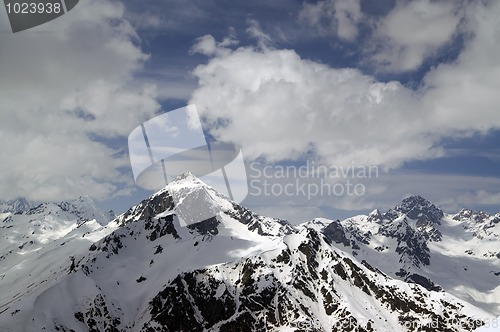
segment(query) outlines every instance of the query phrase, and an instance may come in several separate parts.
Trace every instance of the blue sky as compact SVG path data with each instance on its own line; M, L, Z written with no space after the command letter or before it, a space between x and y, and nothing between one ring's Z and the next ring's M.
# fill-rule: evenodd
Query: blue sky
M362 196L321 197L305 200L301 197L247 197L244 203L258 212L299 221L318 216L337 218L378 208L387 209L409 194L420 194L452 213L463 207L500 212L500 97L495 93L500 83L499 3L492 1L477 3L466 1L273 1L100 1L88 0L61 18L31 30L11 35L3 11L0 57L2 108L0 190L4 199L22 196L39 201L70 199L87 193L104 208L120 212L151 193L135 185L128 160L127 136L135 127L157 115L193 103L210 126L223 117L229 125L213 129L215 138L240 144L248 167L255 160L264 165L302 165L312 160L330 167L378 165L380 177L362 181L366 191ZM26 64L34 53L38 63Z

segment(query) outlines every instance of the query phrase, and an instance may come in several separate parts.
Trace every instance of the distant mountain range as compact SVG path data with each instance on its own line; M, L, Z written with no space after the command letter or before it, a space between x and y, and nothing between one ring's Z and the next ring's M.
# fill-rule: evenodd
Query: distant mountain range
M0 204L0 331L144 331L472 331L485 324L491 324L500 313L500 216L464 209L453 215L447 214L421 196L410 196L385 213L378 210L339 221L320 218L298 225L292 225L284 220L261 216L230 200L189 173L180 176L163 189L117 217L101 212L87 196L71 202L42 204L35 207L23 199ZM202 206L214 210L214 217L185 227L179 219L179 210L185 213L189 206L177 206L173 201L190 202L189 197L204 197Z
M18 198L18 199L7 201L0 200L0 213L12 213L16 214L28 211L30 209L31 209L33 204L31 202L24 198Z

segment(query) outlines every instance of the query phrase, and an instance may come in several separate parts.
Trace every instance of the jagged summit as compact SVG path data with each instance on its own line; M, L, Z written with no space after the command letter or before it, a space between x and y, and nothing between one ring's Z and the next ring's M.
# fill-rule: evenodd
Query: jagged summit
M482 222L493 216L489 213L484 211L473 211L469 209L465 208L456 213L453 217L454 220L467 221L478 223Z
M29 200L23 197L7 201L0 200L0 213L21 213L29 210L33 205Z
M374 210L368 214L368 216L367 221L372 222L378 222L382 221L383 217L379 209L376 209Z
M214 189L206 183L200 179L191 172L187 171L187 172L182 173L177 176L164 187L154 194L152 195L158 195L163 193L167 191L170 192L180 190L185 190L188 188L197 188L204 187Z
M291 233L292 226L287 221L261 216L240 205L204 182L190 172L186 172L178 176L162 189L133 207L116 219L119 224L127 224L137 221L155 221L162 224L165 220L182 236L181 229L185 227L196 234L208 235L212 236L221 233L227 234L234 233L237 237L249 231L253 234L276 236Z
M398 205L393 210L405 214L408 218L422 222L426 222L439 223L444 215L443 211L436 207L433 203L419 195L413 195L406 198Z
M470 242L454 251L448 248L459 240L461 232L473 233L446 215L440 225L429 220L440 215L440 210L428 201L418 196L409 197L389 212L395 217L390 220L377 209L368 215L359 215L343 220L317 219L294 227L283 220L260 216L231 200L190 173L184 173L103 228L93 221L74 226L74 219L66 219L67 229L47 229L52 234L68 234L53 240L41 233L40 240L23 239L26 243L8 256L0 257L1 265L7 272L4 282L0 273L0 330L27 331L53 330L138 332L153 331L185 331L346 330L344 322L352 322L352 330L367 331L404 330L409 322L435 321L440 328L425 327L413 330L462 331L463 323L475 327L481 325L493 312L497 315L497 301L489 295L498 284L497 266L500 255L495 242L480 253L478 246L466 251ZM72 211L89 203L87 196L74 201L41 205L51 209L49 221L64 208ZM213 216L200 222L182 225L180 217L199 212L200 207L208 207ZM43 229L48 222L28 213L8 218L24 218L27 224ZM468 281L479 279L477 274L468 274L473 268L485 271L480 287ZM494 232L500 225L492 219L485 231ZM4 228L10 231L17 225L6 221ZM463 290L455 291L458 283L468 286ZM17 251L23 251L17 269ZM448 232L441 240L438 229ZM35 254L27 264L22 259ZM477 251L477 259L467 259ZM18 232L21 237L33 231ZM54 293L61 300L54 303Z
M61 218L61 220L66 220L87 221L95 219L100 225L105 225L112 219L112 215L105 213L101 210L97 206L89 196L81 196L76 199L65 201L50 203L42 203L20 213L39 217L46 215L52 215Z
M284 330L329 331L342 329L346 321L351 322L354 330L365 331L402 330L409 319L416 322L431 318L443 325L447 317L458 317L458 325L467 323L476 308L444 292L433 292L390 276L367 260L356 258L355 250L362 256L361 246L368 251L370 232L352 233L353 228L343 226L340 221L314 220L315 227L284 225L274 219L262 217L226 199L230 204L212 219L219 233L203 233L197 224L181 227L175 222L176 206L169 187L148 198L130 210L129 220L109 234L91 245L88 252L73 256L61 266L61 279L53 282L48 289L45 280L35 280L38 294L27 293L23 302L8 303L5 314L0 313L0 327L4 320L15 327L16 318L31 331L47 330L102 331L107 329L120 332L171 331L267 331ZM213 189L194 178L186 179L187 188L200 188L212 194ZM268 234L274 230L268 225L290 232ZM57 294L63 304L54 303L52 294ZM396 245L396 240L387 239L385 245ZM399 248L404 249L413 242L404 242ZM424 277L412 273L407 279ZM23 310L27 302L34 310ZM459 326L445 331L460 331ZM482 322L472 322L473 326L479 326ZM373 227L381 227L376 223L369 223Z
M63 209L63 210L68 211L78 216L82 220L90 220L95 219L98 223L102 225L106 225L111 219L113 219L111 215L100 210L94 202L87 194L76 199L59 203L57 205Z
M127 211L119 217L120 221L125 223L135 220L147 220L152 218L163 217L173 214L180 219L181 226L191 225L211 218L219 214L221 210L225 210L230 209L233 205L230 200L202 181L190 172L185 172L176 177L163 188Z
M174 180L169 183L179 183L198 182L202 182L199 178L195 176L192 172L188 171L178 175Z

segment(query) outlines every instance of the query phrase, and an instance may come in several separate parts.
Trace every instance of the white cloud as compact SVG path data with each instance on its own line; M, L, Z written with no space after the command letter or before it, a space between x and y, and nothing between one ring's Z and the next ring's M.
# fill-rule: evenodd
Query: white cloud
M479 189L472 192L470 192L460 195L458 200L467 204L472 205L485 205L500 206L500 192L494 191L488 191L483 189ZM495 182L500 182L499 180ZM500 209L497 211L500 212Z
M426 110L416 110L417 101L414 93L397 82L381 83L355 69L336 69L311 61L302 59L292 50L240 48L234 51L227 50L212 58L208 64L197 67L193 73L199 78L200 86L194 93L190 102L196 104L200 112L216 125L220 118L227 120L227 125L218 127L212 131L219 138L240 143L244 148L245 155L251 158L264 157L271 162L298 157L312 149L326 163L344 165L353 162L363 165L373 164L395 167L405 160L439 155L440 151L432 147L433 135L425 129L427 125Z
M392 207L404 198L414 194L420 195L431 201L446 212L453 213L457 212L464 207L473 209L479 206L489 206L494 209L498 209L498 199L499 195L500 179L493 177L477 176L453 174L435 174L397 171L383 174L377 179L369 179L365 184L367 188L367 195L362 197L362 201L371 203L373 207L387 209ZM377 188L383 191L377 192Z
M424 82L426 88L422 107L433 109L435 125L441 128L445 135L454 136L469 135L475 132L485 133L494 128L499 128L500 116L499 117L500 97L498 90L500 83L500 23L498 19L500 12L500 2L496 1L487 6L478 3L470 6L466 11L465 29L472 35L467 41L464 49L454 63L442 64L426 75Z
M351 41L357 38L358 32L358 24L363 16L361 12L360 4L360 0L326 0L313 3L304 3L303 7L299 14L299 19L304 22L319 29L320 32L326 34L332 34L336 35L340 38Z
M375 63L379 69L394 72L404 72L418 69L422 64L424 60L433 55L445 45L451 42L456 32L463 14L459 9L460 2L446 1L415 0L417 1L401 1L384 17L376 22L376 28L373 34L372 46L376 48L375 52L369 59L370 63Z
M447 152L439 146L443 138L460 138L500 128L498 112L500 101L497 89L500 84L500 25L496 19L500 13L500 3L491 3L487 6L474 4L465 11L467 20L463 27L471 37L465 41L464 48L454 63L439 65L426 75L420 88L415 91L396 82L379 82L355 69L338 69L302 58L292 50L244 47L232 50L224 47L223 52L213 50L207 64L198 66L194 72L199 80L199 86L190 100L214 127L212 133L221 140L233 141L241 145L248 160L262 158L271 163L311 157L329 165L378 165L385 169L396 169L406 161L443 156ZM312 206L331 206L337 209L353 210L379 208L388 209L409 194L421 194L452 213L465 206L472 207L482 205L494 207L498 202L498 179L492 177L396 173L390 172L365 183L368 192L360 197L318 197L308 202ZM282 204L283 197L264 197L270 205ZM296 205L304 204L304 197L296 197ZM257 200L253 205L259 206L264 203Z
M3 199L24 196L36 200L55 200L66 199L85 194L98 198L104 198L118 193L124 185L130 184L131 178L121 174L120 168L128 166L128 158L121 153L94 139L96 135L110 139L126 137L134 127L148 116L152 116L159 107L155 100L156 94L154 86L141 86L130 81L135 73L149 57L139 47L140 42L134 30L123 17L124 7L117 2L88 0L81 3L72 11L55 20L34 29L14 34L0 33L0 42L2 46L0 91L2 102L0 116L0 190ZM5 23L5 16L0 19Z
M393 8L384 16L372 16L363 12L359 0L352 1L344 0L323 0L313 3L304 3L303 7L299 14L299 20L316 28L322 34L335 36L346 41L359 41L365 56L365 65L373 66L379 71L399 73L418 70L425 60L435 55L444 47L450 44L460 31L460 24L465 15L464 6L462 1L398 0ZM358 40L361 24L369 29L360 41Z
M230 46L237 45L239 42L231 36L224 38L222 42L217 42L213 36L209 35L205 35L198 38L193 46L190 51L191 54L198 53L210 56L216 55L221 56L228 55L231 51ZM258 27L252 26L249 31L254 37L259 38L265 38L262 36L268 36L263 33L260 37Z
M193 73L199 78L199 86L190 99L214 127L213 134L220 139L235 142L243 146L245 155L251 159L262 157L271 162L297 158L309 152L315 153L318 159L327 164L346 165L353 162L358 165L379 165L385 168L396 168L406 161L439 157L445 153L438 143L445 137L465 137L472 134L500 128L498 110L500 99L497 89L500 84L500 30L497 18L500 13L500 2L472 5L466 9L468 23L463 26L471 36L465 43L464 49L454 63L440 65L426 75L420 88L415 91L395 81L385 83L380 82L356 69L339 69L301 58L294 50L242 47L234 50L218 47L214 41L210 59L207 64L198 66ZM203 40L212 39L206 35Z
M498 208L500 196L499 188L500 186L500 179L493 177L438 174L409 174L401 173L396 175L387 177L392 184L384 196L385 202L390 197L399 194L401 198L410 194L419 194L430 200L446 212L451 213L455 213L464 208L470 208L475 209L487 207L491 210L500 212Z
M139 29L156 29L163 28L167 27L173 23L164 20L165 19L159 15L148 11L149 12L145 12L137 13L132 12L127 15L128 20L133 24L134 28Z
M299 222L317 217L342 218L352 216L352 211L362 211L369 212L376 208L386 211L399 203L403 199L411 195L420 195L429 200L448 213L455 213L464 208L478 209L488 207L492 210L500 211L498 207L500 202L500 179L491 177L439 174L394 171L387 173L380 173L378 177L374 177L362 179L348 178L338 179L337 183L347 189L347 182L363 185L364 189L363 195L351 194L337 195L324 191L322 195L316 188L321 187L320 178L291 177L287 178L267 178L268 193L264 192L262 179L251 186L249 195L244 202L256 211L272 216L283 218L293 222ZM291 192L297 188L297 178L300 184L305 184L304 189L307 193L307 185L311 184L309 198L302 195L288 195L284 193L277 195L269 193L274 185L275 193L289 184ZM324 179L326 183L330 183L328 179ZM260 186L260 193L256 188ZM290 207L289 211L284 207Z
M248 24L249 26L246 30L250 37L254 38L257 42L258 46L261 48L266 48L272 46L272 40L270 36L264 32L263 32L261 27L258 21L254 20L248 20Z
M320 217L325 217L325 213L319 208L308 204L304 205L299 205L299 202L285 202L273 201L274 205L268 204L260 206L258 205L250 205L251 211L259 214L259 215L272 217L273 218L279 218L285 220L293 224L298 224L309 221L315 218Z

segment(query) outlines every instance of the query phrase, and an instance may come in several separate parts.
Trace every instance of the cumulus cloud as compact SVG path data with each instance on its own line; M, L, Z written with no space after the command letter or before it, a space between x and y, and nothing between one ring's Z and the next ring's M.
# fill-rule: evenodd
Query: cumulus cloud
M124 137L146 117L151 116L160 108L155 100L156 94L154 86L142 86L130 83L134 73L141 68L149 56L140 49L140 41L131 25L123 19L124 7L116 1L81 1L77 9L55 20L34 29L15 34L0 33L0 42L2 46L0 92L2 101L0 116L0 190L3 199L24 196L36 200L62 200L85 194L98 198L108 197L117 193L123 185L130 183L130 178L122 174L121 169L129 164L124 152L110 148L101 138L110 140ZM3 16L1 22L8 22Z
M232 50L228 46L237 45L239 42L231 37L226 37L222 42L217 42L213 36L209 35L205 35L198 38L196 42L193 46L190 51L191 54L200 53L209 56L217 55L221 56L226 55Z
M272 39L269 35L264 32L263 31L258 21L254 20L249 20L248 23L249 27L246 30L250 37L254 38L257 42L259 47L262 48L266 48L270 46L272 46Z
M333 34L343 39L351 41L357 37L358 33L358 23L363 17L359 0L326 0L313 3L304 3L303 7L299 14L299 19L304 22L318 29L321 33L328 34Z
M365 189L363 195L353 195L318 194L307 197L303 195L252 195L253 187L244 203L255 211L275 217L279 217L296 223L322 216L327 216L332 219L352 217L354 211L361 213L367 213L376 208L386 211L399 203L403 199L414 194L418 194L429 200L448 213L455 213L463 208L494 207L497 212L500 198L498 191L500 184L500 179L493 177L440 174L410 173L398 171L387 173L381 173L379 177L375 177L363 179L340 179L338 183L346 187L348 180L353 184L361 184ZM273 178L269 179L269 186L275 186L275 191L288 185L296 186L296 178L279 179ZM318 179L302 179L298 181L307 184L314 184L309 192L316 193L316 187L321 187Z
M494 177L451 174L436 174L395 171L388 174L384 174L377 179L371 179L365 182L367 189L367 194L360 198L360 202L364 202L369 206L387 209L393 206L404 198L414 194L418 194L431 201L448 213L455 213L464 208L473 208L479 206L489 206L498 207L498 189L500 185L500 179ZM377 188L382 190L383 196L375 191Z
M299 19L325 34L334 35L349 42L361 40L360 25L370 20L373 40L366 55L381 70L397 72L415 70L453 41L458 32L465 36L463 49L455 61L436 66L426 74L417 91L395 81L381 82L357 69L337 68L303 58L294 50L276 49L277 45L255 20L249 20L247 33L256 40L256 46L240 47L234 33L220 41L209 35L199 37L191 52L207 55L209 61L193 70L199 84L188 102L195 104L217 138L242 145L245 157L250 160L262 158L269 162L307 158L312 155L319 163L334 165L378 165L386 169L396 168L410 160L432 158L446 154L438 142L447 137L459 138L500 128L498 87L500 83L500 51L499 28L500 2L466 2L459 11L455 2L417 1L399 1L390 12L374 21L361 11L360 1L326 0L304 5ZM155 85L146 85L134 79L150 56L143 51L135 29L184 28L184 20L174 16L174 24L154 10L135 16L128 13L134 27L126 19L125 8L117 2L106 0L88 0L79 4L78 9L35 29L16 34L0 33L1 108L0 117L0 191L3 199L22 195L37 200L58 200L86 194L99 198L117 195L134 180L122 171L130 166L125 151L111 148L105 141L122 140L139 124L151 117L159 110L158 97L184 98L192 87L162 82L159 91ZM466 180L440 176L423 178L404 175L371 183L366 196L355 200L344 197L333 202L336 208L354 209L384 206L377 203L383 195L392 205L406 194L425 191L425 185L439 184L452 191L433 191L445 196L450 192L458 193L452 201L442 203L456 206L475 200L493 205L498 199L496 181L475 178ZM167 69L167 73L155 73L160 81L184 74ZM193 21L207 12L188 8L184 11ZM468 194L458 195L459 189L447 187L447 182L470 188ZM7 31L5 12L0 10L0 23ZM186 8L184 2L177 1L179 8ZM397 187L403 180L409 186Z
M392 197L395 199L400 199L409 195L417 193L430 200L446 212L451 213L455 213L464 208L470 208L474 209L490 206L493 211L500 212L498 208L500 201L500 194L498 191L500 184L500 179L495 177L458 175L438 174L411 174L397 173L392 175L388 175L384 180L391 188L382 196L372 198L376 201L385 202L385 207L389 204L388 200Z
M466 9L466 19L464 27L472 37L467 40L465 47L455 62L446 64L441 64L429 72L424 79L425 88L422 107L433 109L435 125L442 129L445 135L454 136L471 135L475 133L486 133L491 130L499 127L500 118L498 110L500 105L500 96L497 91L500 83L500 23L497 18L500 13L500 3L495 1L486 6L480 3L475 3Z
M371 42L371 46L375 48L375 52L369 57L369 61L375 64L379 70L398 72L417 70L427 58L434 55L444 46L450 43L456 34L460 22L463 17L459 1L441 1L417 0L415 1L400 1L387 15L376 22Z
M500 59L499 24L497 18L500 13L500 2L469 4L465 10L463 28L470 37L465 40L463 50L454 62L437 66L426 74L418 90L403 86L398 81L381 82L357 69L340 69L302 58L295 51L269 48L241 47L234 49L222 48L213 40L209 61L193 70L200 82L190 101L195 103L207 122L212 128L212 134L219 139L240 144L248 160L262 158L269 162L303 158L307 154L311 154L320 162L332 165L377 165L385 169L395 169L408 161L443 156L446 152L439 143L446 137L460 138L500 128L498 109L500 98L496 91L500 83ZM439 41L429 42L438 48ZM200 40L212 40L209 35Z
M440 50L454 42L456 37L462 33L461 24L466 17L463 1L401 0L396 1L395 6L386 14L382 16L374 16L363 12L360 1L336 0L323 0L313 3L304 3L303 7L299 14L299 21L316 28L320 33L333 36L349 42L358 42L361 46L365 64L372 67L381 72L388 72L397 73L413 71L419 69L426 60L436 55ZM360 30L362 25L366 28L364 34L360 37ZM464 6L471 6L470 2Z
M397 82L381 83L355 69L334 69L326 65L303 59L295 51L270 49L257 50L248 46L232 51L227 51L214 57L207 64L196 67L194 74L199 77L199 87L194 93L191 100L197 107L213 128L212 134L221 139L236 142L244 147L246 155L251 158L265 157L269 162L298 158L303 154L312 150L325 162L343 165L353 161L362 165L374 164L394 167L409 158L421 158L439 155L440 151L432 146L433 133L426 130L428 119L427 110L416 110L417 98L414 93Z

